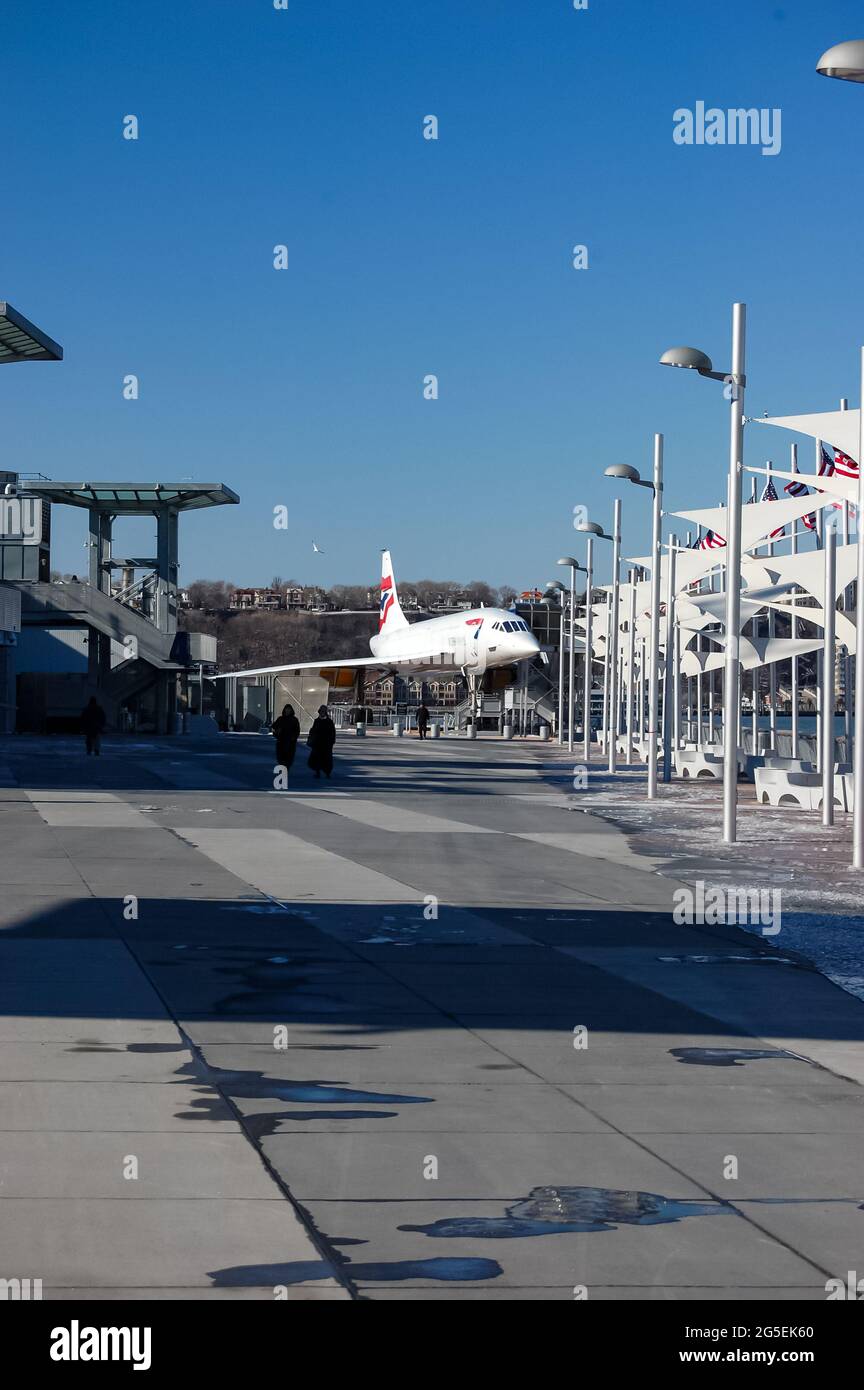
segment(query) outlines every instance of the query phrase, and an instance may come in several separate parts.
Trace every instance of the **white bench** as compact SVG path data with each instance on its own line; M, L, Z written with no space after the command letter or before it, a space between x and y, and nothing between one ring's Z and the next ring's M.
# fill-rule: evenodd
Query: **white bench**
M757 802L777 807L792 804L808 810L820 810L823 804L823 787L821 774L811 770L807 771L790 770L782 767L765 767L754 770ZM835 770L834 795L834 805L847 812L852 809L853 801L852 773Z
M722 780L723 774L723 759L715 754L693 747L689 747L673 751L674 766L678 776L691 779L710 778Z
M808 810L815 809L814 796L817 790L821 791L821 777L813 772L793 771L778 767L757 767L754 772L757 802L777 807L791 803Z

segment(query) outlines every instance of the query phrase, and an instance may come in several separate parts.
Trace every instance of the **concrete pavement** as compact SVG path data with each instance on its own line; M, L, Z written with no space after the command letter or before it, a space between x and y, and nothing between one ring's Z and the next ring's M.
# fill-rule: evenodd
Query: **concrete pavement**
M648 856L606 819L577 813L566 759L540 746L339 737L333 783L315 781L300 757L287 792L274 792L271 740L229 735L207 744L107 740L102 760L86 759L77 740L5 740L0 753L0 1168L0 1278L41 1278L45 1297L572 1299L583 1287L589 1298L824 1299L826 1279L862 1266L864 1182L860 1161L864 1006L791 955L732 927L676 927L669 913L676 880L658 875L656 833Z

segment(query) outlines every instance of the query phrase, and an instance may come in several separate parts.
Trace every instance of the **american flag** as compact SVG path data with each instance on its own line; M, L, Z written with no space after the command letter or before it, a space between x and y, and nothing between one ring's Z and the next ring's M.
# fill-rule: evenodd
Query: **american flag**
M858 465L850 456L835 448L834 451L834 465L836 473L840 476L857 479L858 477Z
M819 476L824 476L829 477L833 475L835 466L833 457L824 444L821 444L820 453L820 462L818 472Z
M704 536L694 542L691 548L699 550L704 550L722 548L726 546L726 540L718 533L710 529L707 529Z
M772 479L769 477L763 490L760 501L765 502L771 502L779 500L777 492ZM769 539L772 540L783 535L785 528L781 527L771 532Z
M788 482L783 490L791 496L796 498L801 496L810 495L810 491L807 485L802 481L796 479ZM802 519L805 527L813 532L816 528L816 513L808 513ZM795 473L798 473L797 465L792 468Z

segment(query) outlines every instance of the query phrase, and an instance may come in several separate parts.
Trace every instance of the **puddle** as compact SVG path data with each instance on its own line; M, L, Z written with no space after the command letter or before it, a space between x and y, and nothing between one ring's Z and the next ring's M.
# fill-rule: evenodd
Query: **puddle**
M788 1051L772 1049L720 1048L695 1048L670 1048L670 1054L683 1064L689 1064L731 1067L751 1060L774 1059L778 1058L802 1061L809 1065L809 1060Z
M222 1089L230 1096L249 1098L273 1098L285 1102L302 1102L308 1104L399 1105L419 1103L432 1103L432 1098L413 1095L391 1094L344 1087L340 1083L316 1079L292 1081L268 1076L262 1071L225 1069L211 1066L203 1059L193 1054L193 1059L176 1070L176 1075Z
M494 1260L478 1258L454 1258L438 1257L424 1260L410 1261L359 1263L340 1262L349 1278L361 1282L395 1282L413 1279L430 1279L447 1282L482 1280L498 1277L502 1272L501 1266ZM235 1266L207 1272L215 1287L258 1286L272 1287L334 1278L334 1271L324 1260L283 1264Z
M660 956L656 958L663 963L726 964L741 964L764 963L789 965L794 967L800 965L797 960L773 954L762 954L753 953L745 955L694 955Z
M427 1225L402 1225L398 1230L421 1233L431 1237L458 1238L502 1238L529 1237L560 1233L586 1233L615 1230L618 1225L648 1225L676 1223L686 1217L725 1215L733 1211L732 1207L719 1201L677 1200L647 1192L617 1190L594 1187L539 1187L532 1190L527 1198L507 1207L505 1217L444 1218Z

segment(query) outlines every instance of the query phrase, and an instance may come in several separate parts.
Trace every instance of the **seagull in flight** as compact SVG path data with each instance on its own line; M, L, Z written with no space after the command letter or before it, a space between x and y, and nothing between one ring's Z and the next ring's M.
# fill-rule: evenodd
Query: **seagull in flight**
M324 554L325 552L319 547L318 547L317 543L313 541L313 552L316 554Z

